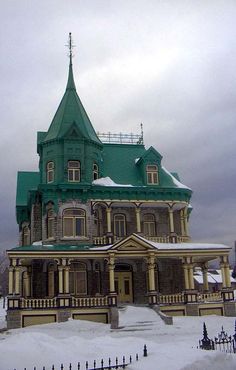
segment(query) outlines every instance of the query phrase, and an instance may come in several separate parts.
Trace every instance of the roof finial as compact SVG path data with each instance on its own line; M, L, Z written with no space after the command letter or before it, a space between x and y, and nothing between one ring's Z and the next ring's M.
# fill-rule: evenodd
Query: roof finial
M72 38L71 32L69 33L69 37L68 44L66 46L68 47L69 51L69 56L68 54L70 61L70 65L72 65L72 61L73 55L72 51L75 46L73 43Z

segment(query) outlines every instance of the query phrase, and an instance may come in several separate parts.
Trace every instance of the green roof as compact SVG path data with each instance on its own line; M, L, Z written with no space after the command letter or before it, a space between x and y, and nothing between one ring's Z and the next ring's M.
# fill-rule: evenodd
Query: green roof
M40 245L34 244L36 245L31 245L16 247L9 250L14 251L73 251L87 251L87 250L96 248L97 246L85 244L83 245L61 245L57 244L51 245Z
M130 144L103 144L103 152L104 166L103 177L109 177L115 182L121 184L142 185L142 179L136 165L136 160L143 155L146 151L144 145L136 144L138 145Z
M90 140L100 145L102 145L101 141L97 136L95 131L85 110L76 91L73 75L72 65L70 62L68 80L66 90L58 108L47 133L43 139L43 142L45 142L64 137L73 125L76 129L77 133L80 137L85 139Z
M16 206L27 206L28 194L29 190L37 190L38 185L40 180L40 176L39 172L31 172L19 171L17 177L17 187L16 202Z

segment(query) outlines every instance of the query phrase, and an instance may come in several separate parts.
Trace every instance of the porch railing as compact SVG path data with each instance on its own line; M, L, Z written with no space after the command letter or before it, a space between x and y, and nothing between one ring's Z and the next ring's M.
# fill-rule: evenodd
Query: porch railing
M71 302L72 307L101 307L108 306L108 298L107 296L104 296L100 297L83 297L85 298L79 297L72 297L72 304Z
M158 300L159 304L173 304L184 303L184 294L182 293L176 293L178 294L161 295L161 293L158 297Z
M168 236L144 236L146 239L154 242L161 243L169 243L170 241L170 237ZM93 238L93 244L96 245L105 245L108 243L107 238L106 236L98 236ZM189 242L190 240L191 239L187 236L176 236L176 242L179 243ZM113 236L113 241L114 243L120 240L125 237L123 237Z
M207 302L212 302L223 301L223 299L221 293L222 292L215 292L213 293L199 293L197 297L197 300L199 303L204 302L202 303Z
M184 297L184 293L177 293L175 294L164 295L160 294L158 296L158 303L161 304L175 304L184 303L185 301ZM221 294L221 292L215 292L213 293L198 293L196 298L198 303L215 302L223 302L223 298Z
M55 298L33 299L21 298L21 308L27 309L27 308L31 309L44 308L56 308L57 306L57 298Z

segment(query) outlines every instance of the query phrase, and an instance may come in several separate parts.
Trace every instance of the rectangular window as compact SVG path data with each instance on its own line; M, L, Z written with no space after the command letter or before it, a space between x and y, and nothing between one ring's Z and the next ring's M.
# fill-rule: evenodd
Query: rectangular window
M69 237L73 237L73 218L68 218L64 217L64 236Z
M75 229L76 233L76 236L83 236L85 235L84 218L76 218L75 221L76 231Z

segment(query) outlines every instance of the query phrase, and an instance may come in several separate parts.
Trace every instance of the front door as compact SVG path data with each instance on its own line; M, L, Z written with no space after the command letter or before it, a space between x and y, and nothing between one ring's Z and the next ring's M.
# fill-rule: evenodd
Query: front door
M132 272L130 271L115 271L115 289L117 293L118 297L118 302L121 303L132 303L133 301L132 282Z

